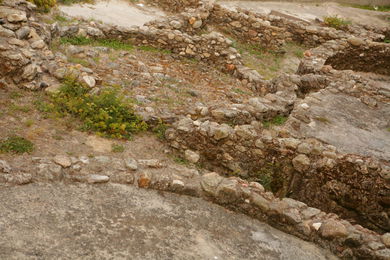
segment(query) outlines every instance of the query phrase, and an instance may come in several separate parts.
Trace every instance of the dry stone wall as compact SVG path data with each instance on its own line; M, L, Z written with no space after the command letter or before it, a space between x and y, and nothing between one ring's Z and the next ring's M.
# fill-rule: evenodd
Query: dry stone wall
M20 85L29 89L38 89L47 85L44 78L47 71L45 64L50 60L54 59L54 55L49 49L47 45L51 37L47 27L37 22L33 12L36 6L24 1L12 1L6 0L1 7L0 12L0 75L1 79L0 85L6 85L9 83L15 83Z

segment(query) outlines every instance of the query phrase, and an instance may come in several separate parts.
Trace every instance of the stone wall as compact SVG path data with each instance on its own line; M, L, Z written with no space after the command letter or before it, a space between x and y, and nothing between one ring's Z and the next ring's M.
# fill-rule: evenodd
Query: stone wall
M390 45L386 43L373 42L369 40L364 40L360 38L352 37L347 38L347 39L335 41L330 41L322 45L307 52L305 57L301 62L298 69L298 74L317 73L321 71L325 65L330 65L336 69L343 70L351 70L377 73L386 75L390 75Z
M178 12L182 11L186 8L190 7L195 8L199 7L201 1L199 0L147 0L151 3L153 3L159 6L165 10L171 12Z
M0 29L0 60L2 61L0 65L0 86L13 82L30 89L40 88L42 83L42 78L46 71L46 62L54 58L54 56L48 48L47 44L51 38L49 30L46 26L36 22L33 12L36 6L24 1L10 1L8 0L3 2L0 11L0 18L1 22Z
M232 35L240 41L247 42L265 47L269 49L280 49L284 44L286 37L286 31L284 28L273 26L268 22L253 15L249 15L243 12L237 11L231 11L216 4L215 4L209 19L209 23L218 28L218 30L225 32Z
M352 41L351 40L349 45L328 58L325 63L326 65L330 65L334 68L340 70L344 70L348 69L356 71L371 72L377 73L379 74L390 75L390 44L373 42L365 43L363 41L356 40Z

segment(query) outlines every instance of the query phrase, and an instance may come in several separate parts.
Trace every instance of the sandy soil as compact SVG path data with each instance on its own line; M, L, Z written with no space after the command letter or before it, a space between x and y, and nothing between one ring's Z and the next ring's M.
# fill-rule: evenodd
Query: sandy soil
M147 7L131 4L130 1L118 0L99 0L93 4L77 4L69 6L59 6L60 10L71 17L80 17L86 19L91 19L110 24L113 24L125 27L136 26L142 26L147 22L163 16L165 14L160 10L153 7Z

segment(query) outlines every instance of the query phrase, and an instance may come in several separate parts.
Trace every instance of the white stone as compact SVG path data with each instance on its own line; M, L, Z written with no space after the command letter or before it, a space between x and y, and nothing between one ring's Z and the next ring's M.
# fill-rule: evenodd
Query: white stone
M88 183L104 183L109 181L109 177L104 175L97 175L93 174L87 177L89 178L87 179Z
M136 160L132 158L128 158L124 160L125 162L126 167L131 170L137 170L138 168L138 164Z
M94 77L87 75L85 76L82 77L82 78L85 83L90 87L92 88L93 87L96 85L96 81Z
M197 163L199 161L200 157L200 155L199 154L195 152L190 150L186 150L185 153L185 158L189 161L193 163Z
M318 231L322 225L322 223L318 222L317 223L313 223L312 225L314 229Z

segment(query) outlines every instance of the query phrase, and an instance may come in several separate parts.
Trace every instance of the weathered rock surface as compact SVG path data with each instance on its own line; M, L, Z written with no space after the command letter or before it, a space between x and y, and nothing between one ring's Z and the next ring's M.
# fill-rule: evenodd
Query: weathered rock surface
M15 258L30 258L32 253L42 258L104 258L108 257L121 258L144 259L168 258L173 259L295 259L299 260L324 259L337 259L333 255L308 243L279 231L267 225L240 214L229 212L220 207L199 199L165 193L160 195L154 191L140 190L131 186L115 185L92 186L88 185L36 184L1 189L0 217L2 233L0 240L0 257L6 259ZM18 211L14 210L18 204ZM38 217L36 212L41 212Z

